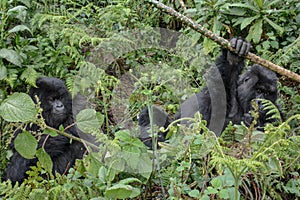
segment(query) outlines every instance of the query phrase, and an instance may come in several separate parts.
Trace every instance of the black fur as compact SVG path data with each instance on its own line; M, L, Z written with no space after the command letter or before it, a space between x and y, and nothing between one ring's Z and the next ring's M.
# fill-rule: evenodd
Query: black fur
M151 148L152 148L152 137L149 136L150 126L150 124L149 111L147 107L140 112L139 117L139 121L138 121L140 129L140 138L145 145ZM172 121L168 114L157 106L152 106L152 115L156 117L153 118L153 124L158 128L162 127L167 128L168 126L171 122ZM164 132L158 132L157 139L160 142L165 141L166 133Z
M41 103L42 115L47 125L57 129L62 125L66 128L68 126L74 123L72 111L72 101L71 96L62 80L55 78L46 77L42 78L38 78L37 83L36 81L37 88L32 87L29 92L29 94L36 103L36 95ZM44 147L45 151L50 155L53 163L53 174L56 172L63 174L67 172L69 168L73 166L77 158L82 158L85 150L83 144L76 141L72 141L68 138L60 135L54 137L43 135L42 136L38 143L38 148ZM13 141L11 146L13 154L7 167L4 173L4 181L9 179L13 182L17 181L22 182L27 176L25 172L32 166L36 165L37 159L24 159L14 148ZM76 126L72 126L66 130L66 132L75 136L78 136L79 131ZM32 126L28 125L27 130L33 132L39 131L40 128L34 124ZM16 130L15 137L22 131L20 130Z
M277 78L275 73L258 65L251 66L243 75L242 72L245 67L243 56L248 54L251 47L251 44L242 39L232 38L230 41L231 46L236 49L234 54L225 49L222 49L222 54L216 59L216 66L211 69L207 76L207 87L200 92L192 96L184 102L182 104L179 110L175 115L175 119L178 119L186 117L193 117L195 113L199 111L207 122L209 127L218 137L231 120L234 124L238 124L243 121L247 121L247 123L251 123L252 119L249 113L251 106L251 101L258 98L267 99L273 102L274 104L277 99ZM259 112L260 116L258 123L258 126L263 126L269 121L265 110L260 106ZM139 123L142 129L150 124L149 116L145 115L141 115L139 118L139 122L144 120L144 123ZM164 118L168 118L161 112L158 117L164 116ZM190 122L183 121L184 125ZM156 118L155 114L153 117Z

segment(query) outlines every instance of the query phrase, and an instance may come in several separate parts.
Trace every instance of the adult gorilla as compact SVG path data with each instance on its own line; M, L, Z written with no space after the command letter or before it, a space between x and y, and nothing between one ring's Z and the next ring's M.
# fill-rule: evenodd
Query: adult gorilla
M57 129L62 125L64 127L70 127L65 131L68 133L78 137L79 131L75 125L74 127L74 121L72 111L72 101L71 96L62 80L55 78L46 77L40 78L36 81L37 88L32 87L29 92L29 94L36 103L36 96L41 103L40 105L43 110L42 115L47 125ZM43 134L39 140L38 144L38 148L43 147L50 156L53 163L53 173L57 172L61 174L67 173L68 169L73 166L77 158L82 158L85 151L83 144L77 141L70 141L70 139L64 136L60 135L53 137ZM4 180L10 179L13 182L19 181L20 182L26 178L26 171L32 166L36 165L38 159L27 159L23 157L15 150L13 142L12 141L11 146L13 154L7 167L4 173ZM26 130L34 133L40 131L40 127L35 124L28 124ZM21 130L15 130L15 137L23 131Z
M178 119L188 117L194 117L194 114L199 111L207 122L209 127L218 137L231 120L234 124L238 124L242 121L247 120L247 123L251 123L252 119L249 113L251 107L251 101L254 99L261 98L270 100L275 104L277 97L277 78L275 73L258 65L251 66L242 76L241 74L245 66L244 60L243 56L247 55L251 47L251 44L242 39L233 38L229 41L231 45L235 50L234 54L226 49L222 49L222 54L216 59L216 67L213 67L208 74L207 79L207 86L200 92L192 96L184 102L182 104L179 110L175 115L175 119ZM139 123L143 137L143 141L146 139L144 127L148 127L150 123L149 116L144 114L147 112L144 108L139 117ZM264 126L269 120L265 110L264 110L260 104L258 126ZM168 117L164 111L158 112L157 116L154 115L153 118L165 119L165 123L161 122L166 128L168 125ZM167 133L159 133L160 138L164 138ZM180 123L189 124L187 120Z

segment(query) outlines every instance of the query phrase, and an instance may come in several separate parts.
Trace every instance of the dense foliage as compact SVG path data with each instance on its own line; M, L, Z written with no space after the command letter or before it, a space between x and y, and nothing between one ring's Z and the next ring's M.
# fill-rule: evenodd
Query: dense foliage
M36 138L29 134L24 134L16 142L19 151L26 157L38 157L39 163L28 172L29 178L20 184L13 185L9 182L0 182L0 199L124 199L128 198L143 199L296 199L300 197L300 91L299 84L281 76L279 85L280 97L279 102L284 118L270 102L263 102L270 108L277 123L269 124L262 133L254 128L255 122L249 127L242 125L229 125L219 139L207 129L200 115L195 116L193 124L190 128L171 126L168 143L162 143L160 149L150 152L137 137L139 131L136 117L139 111L150 104L160 105L172 116L177 110L180 103L205 85L204 74L208 65L212 64L219 52L219 47L209 39L197 33L177 20L163 13L147 1L121 0L46 0L0 0L0 143L0 177L3 172L11 154L9 146L14 130L30 123L37 123L45 129L43 134L66 134L63 129L53 130L44 124L39 106L34 104L26 93L39 76L53 76L65 80L68 88L74 96L79 92L85 96L89 103L89 108L82 110L76 117L77 124L80 129L94 136L94 140L86 143L90 150L83 160L78 160L75 167L66 175L58 175L54 177L51 173L51 161L45 152L36 149ZM222 37L241 36L252 42L254 53L294 72L300 74L300 3L296 0L279 1L247 0L229 1L217 0L162 0L165 4L174 8ZM40 173L46 175L47 180L39 177ZM159 127L155 127L152 134L156 133ZM257 112L252 113L255 120Z

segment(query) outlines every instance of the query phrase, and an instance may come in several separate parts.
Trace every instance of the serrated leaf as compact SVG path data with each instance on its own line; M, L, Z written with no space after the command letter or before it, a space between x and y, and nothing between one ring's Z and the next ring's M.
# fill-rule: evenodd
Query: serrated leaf
M26 131L21 132L23 133L18 134L15 140L14 141L14 145L16 150L21 156L25 158L30 159L34 158L34 157L36 153L36 149L38 144L36 139L33 135Z
M4 100L0 106L0 114L3 118L5 120L9 122L28 122L34 120L37 112L34 103L30 97L30 96L24 93L15 93L11 95L11 96Z
M98 120L98 118L95 110L93 109L84 109L77 114L76 119L77 125L80 130L84 132L89 132L96 129L99 129L101 126Z
M9 62L17 66L21 67L22 62L22 58L21 57L16 51L10 49L2 48L0 51L0 57L5 59Z
M52 173L53 163L49 154L42 148L41 148L36 151L36 155L42 167L50 174Z
M18 25L16 26L7 32L12 33L21 32L26 30L32 34L31 31L27 26L23 25Z

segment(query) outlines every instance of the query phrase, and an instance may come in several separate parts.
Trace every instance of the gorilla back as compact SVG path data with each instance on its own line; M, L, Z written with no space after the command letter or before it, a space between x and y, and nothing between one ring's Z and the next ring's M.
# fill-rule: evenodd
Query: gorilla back
M29 91L29 94L35 103L37 98L41 102L40 106L42 109L42 115L47 125L57 129L61 126L70 127L64 131L75 136L78 136L79 131L75 125L74 127L74 120L72 110L72 101L71 96L62 80L56 78L46 77L42 78L38 78L36 84L37 88L32 87ZM68 169L74 165L76 159L82 158L85 150L83 144L77 141L70 141L70 138L60 135L53 137L43 134L42 135L38 142L38 148L44 148L51 158L53 163L53 173L57 172L61 174L67 173ZM27 159L22 157L16 150L12 141L11 146L13 153L12 157L10 158L10 162L4 173L4 181L9 179L13 182L22 181L26 178L26 171L32 166L36 165L37 159ZM27 126L26 130L31 132L34 134L40 131L40 127L35 124ZM16 137L23 131L19 129L15 131L14 136Z

